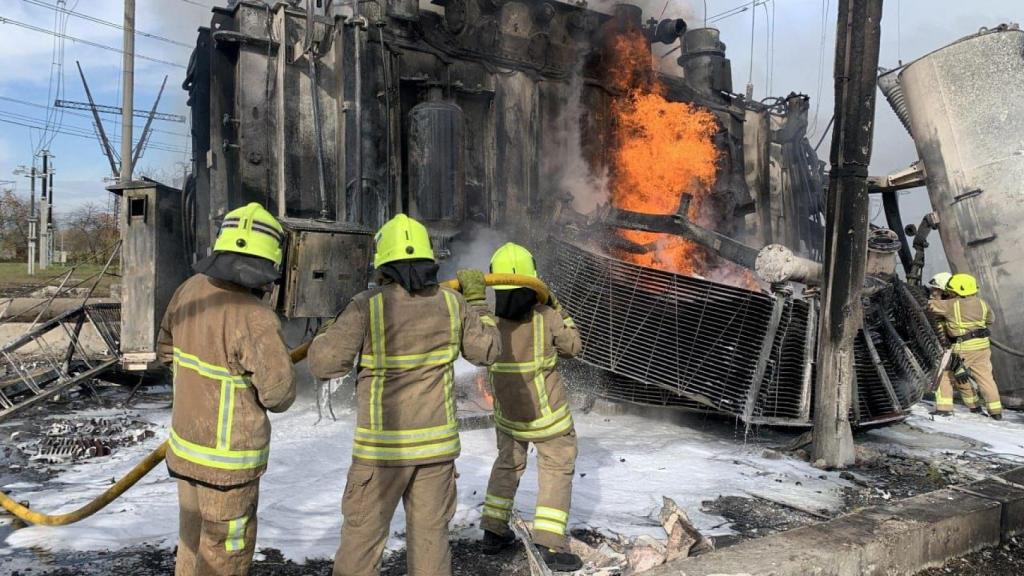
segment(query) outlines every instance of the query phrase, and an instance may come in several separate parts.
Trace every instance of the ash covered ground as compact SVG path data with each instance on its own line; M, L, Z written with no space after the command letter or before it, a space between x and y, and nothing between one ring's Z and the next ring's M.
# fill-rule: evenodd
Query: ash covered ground
M829 472L812 468L797 451L784 449L798 434L765 429L750 431L732 420L659 411L637 411L599 402L591 413L576 412L580 444L571 525L584 539L616 541L641 535L664 538L656 518L664 495L673 498L720 548L747 539L818 522L848 511L984 477L1024 462L1024 416L1012 412L1002 424L960 411L954 419L934 421L927 415L928 405L917 406L908 422L858 435L861 464L846 472ZM122 407L127 389L111 387L101 392L102 408L90 397L65 405L48 405L0 426L0 486L39 509L50 512L68 511L85 503L165 438L169 417L168 402L158 396L141 397L129 408ZM352 413L342 393L335 396L336 421L320 420L313 398L301 399L291 411L275 416L271 465L262 483L257 563L253 574L328 574L341 529L340 500L350 455ZM30 527L14 530L9 518L0 517L0 573L30 575L111 574L167 574L172 570L177 527L176 487L161 466L106 510L79 524L60 528ZM529 574L521 549L491 558L480 554L476 542L483 495L494 454L493 429L463 432L463 453L459 460L459 506L452 528L455 574ZM93 456L86 441L77 458L62 460L31 457L53 428L88 429L89 423L110 424L125 434L114 434L109 453L99 447ZM1024 546L1015 544L949 563L950 574L1018 574L996 571L1002 564L1024 562ZM387 576L404 575L404 515L397 511L383 572ZM516 505L529 518L536 495L536 471L532 461Z

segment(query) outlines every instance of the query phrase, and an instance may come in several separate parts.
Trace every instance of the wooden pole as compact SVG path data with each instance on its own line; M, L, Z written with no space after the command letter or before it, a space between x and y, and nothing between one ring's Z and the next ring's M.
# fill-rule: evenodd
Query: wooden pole
M882 0L839 0L834 74L835 92L835 123L830 154L831 167L828 195L825 264L817 366L813 459L829 468L842 468L854 463L855 454L849 415L852 392L855 386L854 357L855 340L862 323L861 298L867 250L868 216L869 204L867 178L872 146Z

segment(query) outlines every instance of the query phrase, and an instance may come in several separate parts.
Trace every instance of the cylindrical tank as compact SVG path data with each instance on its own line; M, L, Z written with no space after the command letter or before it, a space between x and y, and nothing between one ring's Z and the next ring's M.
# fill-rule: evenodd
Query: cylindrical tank
M429 99L414 106L409 113L408 166L410 209L413 216L434 228L457 227L463 220L465 203L464 190L465 175L464 164L463 112L459 106L452 102L442 100L440 88L430 89Z
M683 36L682 53L677 62L684 70L685 81L697 91L710 95L716 95L720 92L732 92L731 62L725 57L726 45L719 39L719 30L712 28L696 28L687 30Z
M868 252L865 270L865 275L883 278L893 278L896 274L897 255L901 246L899 237L894 230L879 228L871 231L868 240Z
M927 185L932 206L941 216L940 234L946 255L954 272L970 272L978 278L983 296L996 314L992 337L1016 349L1024 348L1024 234L1024 100L1024 31L1005 26L972 35L931 53L906 66L899 77L917 149L927 171ZM1024 389L1024 360L993 349L994 372L1000 388L1019 397Z

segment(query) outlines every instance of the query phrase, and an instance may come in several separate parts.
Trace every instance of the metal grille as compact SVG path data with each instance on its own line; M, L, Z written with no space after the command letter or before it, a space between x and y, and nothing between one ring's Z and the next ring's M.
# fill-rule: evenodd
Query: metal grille
M115 366L119 361L120 303L90 303L68 311L33 327L23 335L0 348L0 422L17 412L39 403L77 384L83 383ZM82 329L89 325L99 337L99 348L87 346Z
M817 324L816 300L795 299L785 294L771 295L634 265L588 251L569 243L558 243L552 284L579 327L584 344L581 360L614 374L600 392L608 398L651 405L700 407L739 417L749 424L810 426ZM920 399L931 379L942 349L918 301L905 284L896 280L874 294L865 308L865 328L856 339L856 384L851 416L855 424L872 425L903 417L906 410Z

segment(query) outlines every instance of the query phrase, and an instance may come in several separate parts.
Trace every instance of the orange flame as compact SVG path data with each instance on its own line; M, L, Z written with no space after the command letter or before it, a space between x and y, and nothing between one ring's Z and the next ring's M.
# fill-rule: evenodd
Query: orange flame
M494 401L487 381L486 370L476 376L475 381L476 390L481 401L480 406L486 410L492 410Z
M678 210L680 194L685 191L693 196L688 217L696 219L703 199L709 193L716 179L718 152L713 142L713 135L718 129L717 121L710 111L692 104L668 101L662 94L664 89L655 75L648 41L640 32L631 32L615 38L609 70L613 75L609 83L624 94L613 102L612 111L616 121L612 177L612 202L617 208L652 214L673 214ZM634 231L621 231L624 239L649 248L640 254L625 252L619 256L640 265L686 274L702 272L708 264L709 254L697 245L676 236Z

